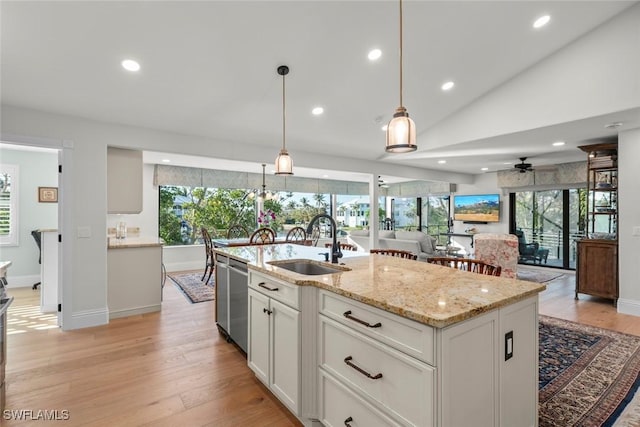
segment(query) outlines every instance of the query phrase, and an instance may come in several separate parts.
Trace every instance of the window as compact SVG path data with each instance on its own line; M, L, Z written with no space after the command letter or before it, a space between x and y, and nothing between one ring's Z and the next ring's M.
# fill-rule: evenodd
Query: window
M18 202L17 198L18 192L18 166L1 164L0 167L0 245L6 246L18 244Z

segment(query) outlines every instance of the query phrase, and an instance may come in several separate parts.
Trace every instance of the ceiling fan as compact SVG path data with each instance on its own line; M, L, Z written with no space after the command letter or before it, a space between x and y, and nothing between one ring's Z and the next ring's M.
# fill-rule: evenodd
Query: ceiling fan
M520 174L521 173L525 173L528 171L533 171L533 167L531 163L527 163L525 162L527 158L528 157L521 157L519 158L521 162L514 165L514 168L519 169Z

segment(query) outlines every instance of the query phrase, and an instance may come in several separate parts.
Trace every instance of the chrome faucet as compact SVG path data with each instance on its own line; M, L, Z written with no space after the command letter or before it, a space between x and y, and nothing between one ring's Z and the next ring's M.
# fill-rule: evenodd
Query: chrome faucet
M321 218L326 218L330 220L332 229L332 239L331 262L338 265L338 259L343 256L340 247L337 242L337 224L335 220L331 216L327 214L318 214L311 219L308 226L306 231L308 235L311 235L313 231L313 224Z

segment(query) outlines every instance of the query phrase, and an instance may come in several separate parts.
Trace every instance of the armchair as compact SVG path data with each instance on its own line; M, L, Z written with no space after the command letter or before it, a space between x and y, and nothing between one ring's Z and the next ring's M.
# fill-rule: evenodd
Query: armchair
M532 261L535 263L538 259L539 251L539 243L527 243L526 239L522 230L516 230L515 233L518 239L519 258L519 262L523 262Z

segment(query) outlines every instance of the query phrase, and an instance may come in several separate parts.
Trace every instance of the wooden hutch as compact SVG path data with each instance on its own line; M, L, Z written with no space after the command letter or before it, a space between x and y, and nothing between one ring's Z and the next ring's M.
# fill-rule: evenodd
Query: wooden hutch
M619 296L618 275L618 194L617 142L611 142L582 146L578 147L588 154L587 163L587 180L585 237L577 242L578 254L577 262L575 298L581 293L611 299L615 305Z

